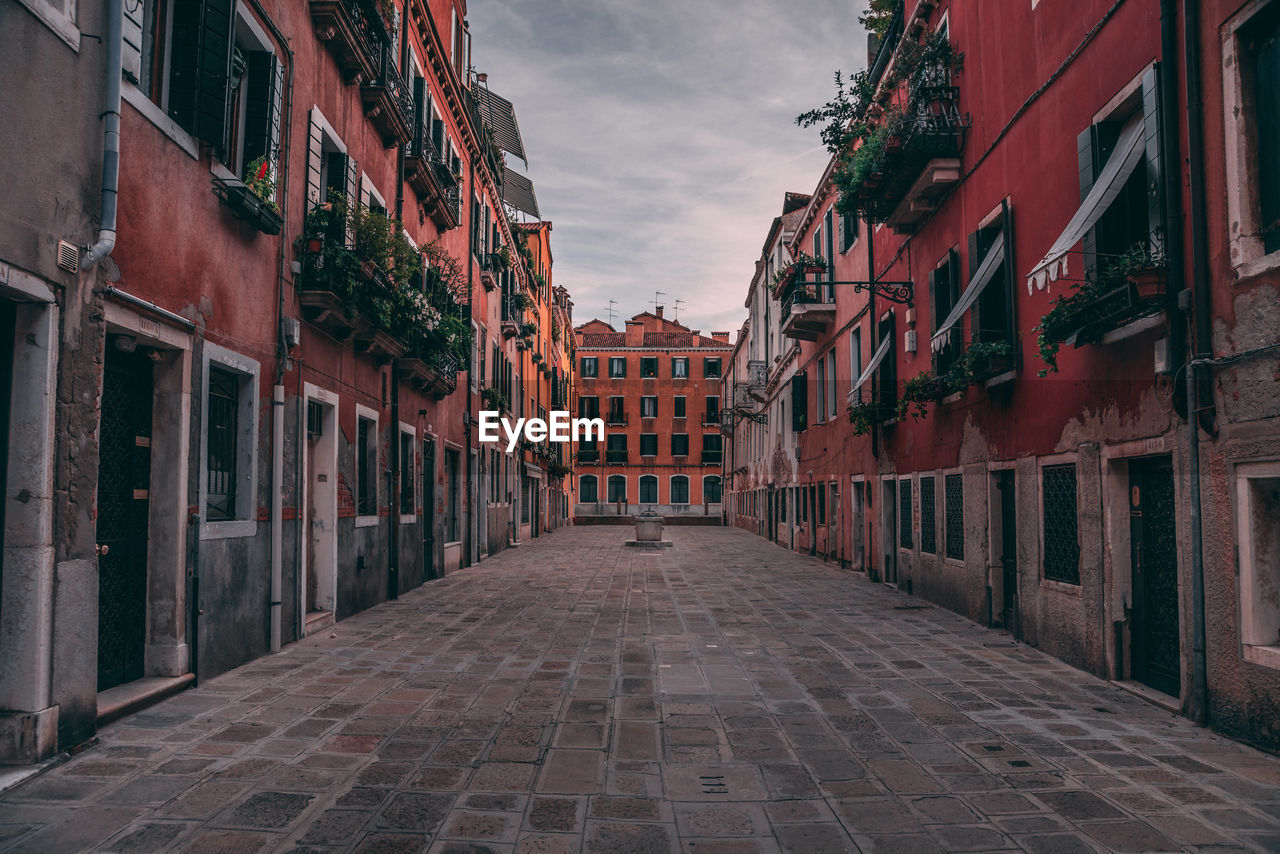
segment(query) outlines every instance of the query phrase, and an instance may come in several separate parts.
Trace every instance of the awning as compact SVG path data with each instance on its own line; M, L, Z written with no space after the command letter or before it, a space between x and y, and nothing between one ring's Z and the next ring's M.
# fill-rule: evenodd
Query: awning
M956 324L966 311L972 307L985 287L991 282L995 274L1005 259L1005 234L1001 232L992 243L969 286L931 339L931 349L935 352L943 346L945 337Z
M516 120L513 103L495 93L484 86L473 87L483 120L493 132L495 141L499 147L523 161L527 164L527 159L520 131Z
M1128 120L1123 128L1115 148L1086 198L1047 254L1027 275L1028 293L1032 293L1033 284L1038 290L1045 290L1048 284L1067 274L1067 254L1098 221L1114 201L1140 161L1145 151L1144 128L1141 113Z
M541 219L537 201L532 182L525 176L504 166L502 193L503 202L537 219Z
M878 347L868 365L857 380L854 386L854 391L858 390L872 375L877 369L887 354L892 344L892 336L885 336L881 343Z

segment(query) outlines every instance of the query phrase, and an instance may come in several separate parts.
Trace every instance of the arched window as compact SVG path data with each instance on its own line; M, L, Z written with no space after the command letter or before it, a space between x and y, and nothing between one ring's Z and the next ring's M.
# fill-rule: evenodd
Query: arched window
M642 504L658 504L658 478L654 475L642 475L639 480L639 502Z
M598 502L598 479L596 475L590 474L581 476L580 480L579 495L579 503L594 503Z
M717 475L709 475L703 477L703 499L705 503L712 504L720 503L722 499L722 484L721 477Z
M623 502L627 501L626 490L626 478L622 475L610 475L607 482L608 494L608 500L610 503Z
M671 479L671 499L670 503L674 505L689 503L689 478L685 475L674 475Z

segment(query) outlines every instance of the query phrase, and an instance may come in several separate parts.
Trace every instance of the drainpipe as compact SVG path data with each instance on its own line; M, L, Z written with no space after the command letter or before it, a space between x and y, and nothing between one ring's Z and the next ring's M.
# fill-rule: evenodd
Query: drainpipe
M108 0L106 7L107 24L106 31L106 73L103 139L100 227L97 243L87 249L80 266L81 270L88 270L110 255L115 245L116 237L120 149L120 122L123 32L122 34L123 0Z
M1188 717L1204 726L1208 721L1208 701L1204 579L1202 502L1200 468L1199 431L1202 426L1211 436L1214 432L1212 405L1212 390L1208 389L1208 403L1202 410L1200 402L1202 387L1197 359L1212 357L1212 343L1209 325L1211 309L1210 281L1207 254L1207 229L1205 217L1205 191L1201 85L1199 63L1200 30L1198 4L1187 0L1183 5L1183 27L1187 109L1191 248L1191 275L1188 280L1190 294L1183 301L1184 308L1191 304L1192 353L1186 364L1188 449L1193 619L1192 660L1192 684L1187 703Z
M1161 153L1165 218L1165 254L1169 269L1166 302L1166 312L1169 319L1169 364L1182 366L1186 362L1187 341L1182 332L1187 317L1178 304L1178 297L1185 287L1186 277L1184 250L1184 233L1185 223L1181 183L1182 173L1175 165L1181 163L1179 147L1180 128L1178 99L1179 89L1177 70L1177 0L1161 0L1161 26L1162 44L1159 76L1161 97L1160 114L1162 149ZM1179 415L1186 415L1186 401L1174 383L1174 406Z
M403 469L400 459L399 394L398 373L397 368L398 360L393 359L391 363L391 414L390 469L388 479L391 485L389 492L390 507L388 533L388 600L398 600L400 490L404 488L400 476Z
M281 649L282 577L282 536L284 423L285 389L279 382L273 386L272 399L272 462L270 576L270 652L277 652Z

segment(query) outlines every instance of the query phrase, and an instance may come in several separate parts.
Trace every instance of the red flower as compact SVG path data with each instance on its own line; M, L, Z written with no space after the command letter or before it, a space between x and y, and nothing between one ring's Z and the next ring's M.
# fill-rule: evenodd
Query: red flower
M255 181L260 181L265 178L269 169L269 162L264 158L255 178Z

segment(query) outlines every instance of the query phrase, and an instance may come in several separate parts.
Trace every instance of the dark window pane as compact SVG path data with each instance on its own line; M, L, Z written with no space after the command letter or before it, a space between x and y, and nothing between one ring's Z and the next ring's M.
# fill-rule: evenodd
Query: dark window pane
M235 518L238 457L238 421L240 376L211 366L209 373L207 458L207 488L206 517L210 520L226 520Z
M1043 486L1044 570L1045 578L1072 584L1080 584L1076 469L1074 464L1044 466L1043 473Z
M904 549L910 549L914 548L913 539L913 486L911 480L901 480L899 484L899 546Z
M962 474L946 475L944 480L945 520L945 545L946 557L960 560L964 560L964 524L963 483Z
M935 478L931 477L921 477L920 508L921 513L920 526L920 548L923 553L936 554L937 550L936 537L936 516L935 511L936 493Z

